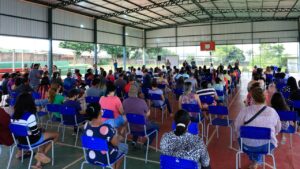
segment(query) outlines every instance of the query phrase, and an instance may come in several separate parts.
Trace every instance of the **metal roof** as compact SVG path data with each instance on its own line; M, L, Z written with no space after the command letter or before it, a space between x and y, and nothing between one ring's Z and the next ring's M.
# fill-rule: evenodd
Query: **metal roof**
M198 23L224 21L250 21L273 20L297 20L300 15L300 0L25 0L41 4L54 8L58 8L109 21L125 25L148 30L171 27L182 25Z

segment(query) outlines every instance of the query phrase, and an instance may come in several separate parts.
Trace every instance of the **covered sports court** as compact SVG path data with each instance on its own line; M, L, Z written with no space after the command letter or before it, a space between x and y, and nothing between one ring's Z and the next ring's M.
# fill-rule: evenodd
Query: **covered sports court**
M251 79L251 71L254 65L261 67L284 63L280 66L289 71L299 81L300 63L300 1L296 0L0 0L0 37L11 38L21 38L38 40L33 46L43 45L43 53L35 52L35 56L43 56L42 61L35 57L28 57L27 63L42 63L48 66L49 74L53 73L53 65L61 65L62 75L66 75L67 70L73 70L86 60L85 64L93 68L93 64L108 70L112 68L112 59L116 58L120 67L127 71L128 66L140 67L144 65L152 67L164 65L167 58L174 56L178 61L171 66L181 67L183 60L196 59L198 67L212 63L216 66L220 64L226 65L233 64L236 59L226 60L227 56L234 55L229 52L222 57L216 57L217 53L213 51L200 51L200 42L214 42L216 50L219 46L229 46L240 45L245 54L246 59L240 62L243 69L241 82L227 98L227 105L230 119L234 120L244 105L243 101L247 94L247 84ZM236 165L235 157L237 150L229 147L230 133L228 129L220 127L218 139L216 129L211 129L206 143L211 161L211 168L216 169L233 169ZM66 138L64 142L60 140L55 146L55 166L47 165L42 168L68 169L79 168L84 158L80 141L75 147L73 143L75 139L72 135L72 127L66 133ZM293 138L293 144L291 148L288 139L286 145L280 145L275 151L276 164L278 169L300 169L300 136L295 134ZM127 159L127 169L143 168L148 169L160 169L160 151L156 151L154 142L149 152L148 163L144 163L145 150L141 149L134 149L129 146L129 151ZM89 55L82 59L82 55L78 56L76 63L64 69L66 62L60 62L65 57L58 57L65 54L57 54L56 47L61 42L84 43L89 45ZM21 54L16 49L0 56L0 73L24 69L24 63L21 58ZM286 55L273 63L264 58L267 54L263 52L269 48L263 48L260 44L277 46L284 45ZM162 125L160 118L156 119L152 113L151 120L156 120L160 123L159 140L165 132L171 131L172 121L170 116ZM118 47L118 54L108 59L102 56L101 52L105 50L102 46ZM9 157L9 148L2 146L2 151L0 159L0 168L5 168ZM20 160L13 159L11 169L27 169L28 159L22 164ZM174 95L168 95L175 113L178 108L178 103ZM242 168L246 168L249 164L247 157L242 155ZM272 167L272 158L266 158L266 168ZM130 57L133 49L139 52L138 57ZM164 49L168 49L174 53L163 53ZM196 53L190 57L190 50ZM55 124L49 130L56 130ZM86 165L85 168L94 168L96 167ZM163 59L158 59L159 54ZM83 67L82 72L87 69Z

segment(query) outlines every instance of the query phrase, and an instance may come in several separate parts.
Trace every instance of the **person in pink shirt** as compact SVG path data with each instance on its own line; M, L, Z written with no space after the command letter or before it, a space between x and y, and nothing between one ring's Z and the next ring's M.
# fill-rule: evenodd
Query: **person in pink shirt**
M118 128L124 125L127 120L125 115L123 115L124 112L122 104L120 99L118 98L120 97L115 96L116 87L113 85L111 84L107 86L107 95L102 97L101 98L99 102L100 106L101 104L102 109L110 110L113 111L114 117L114 119L106 119L104 118L102 119L104 123L109 124L113 127L116 128Z

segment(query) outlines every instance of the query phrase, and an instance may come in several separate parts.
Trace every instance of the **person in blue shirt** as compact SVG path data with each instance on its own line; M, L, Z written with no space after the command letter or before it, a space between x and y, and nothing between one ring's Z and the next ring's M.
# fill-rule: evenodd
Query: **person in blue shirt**
M67 94L70 90L75 89L76 85L76 81L73 77L72 79L72 73L70 72L67 73L67 78L64 80L63 85L64 94L67 95Z

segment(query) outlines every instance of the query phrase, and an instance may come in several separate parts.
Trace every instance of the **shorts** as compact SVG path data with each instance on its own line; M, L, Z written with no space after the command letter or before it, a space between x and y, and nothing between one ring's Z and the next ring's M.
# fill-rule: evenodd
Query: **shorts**
M39 140L36 142L32 144L31 143L31 147L33 147L42 143L45 141L44 135L42 134Z
M109 119L104 122L104 124L108 124L112 126L114 128L118 128L123 125L125 124L125 118L124 120L123 116L120 115L118 118L114 119Z

